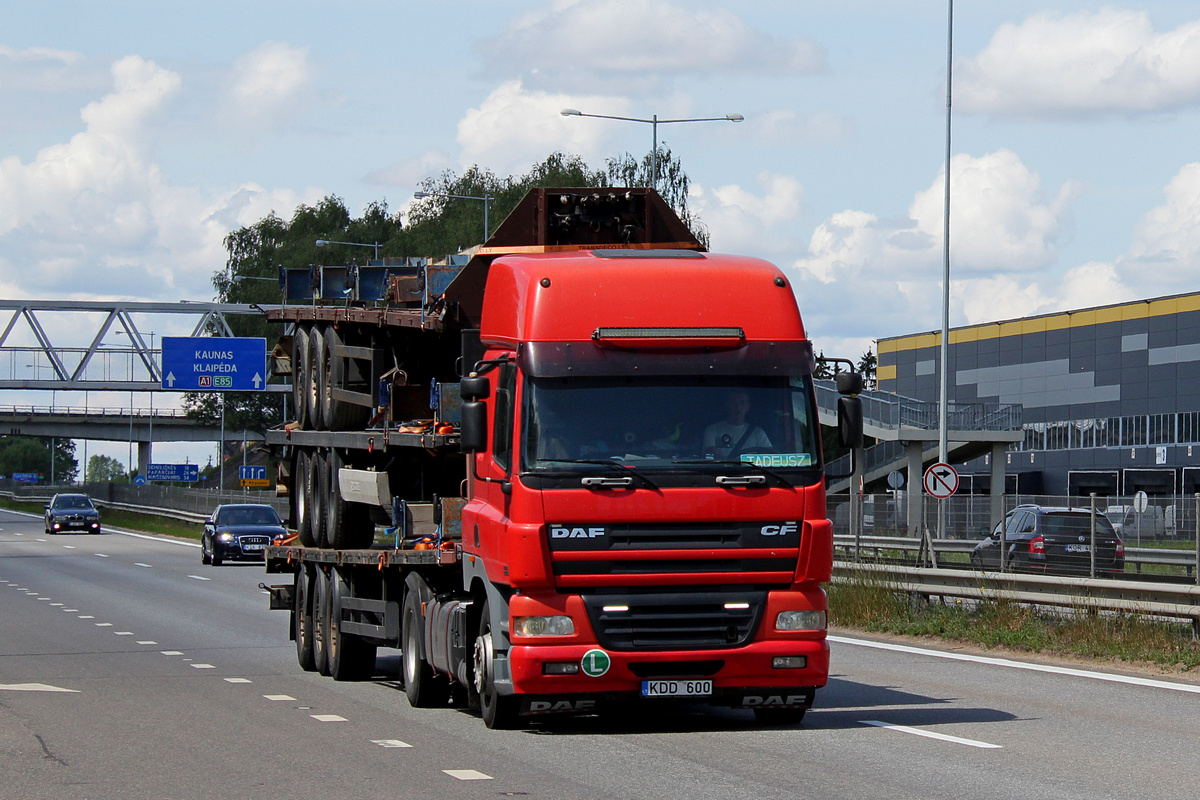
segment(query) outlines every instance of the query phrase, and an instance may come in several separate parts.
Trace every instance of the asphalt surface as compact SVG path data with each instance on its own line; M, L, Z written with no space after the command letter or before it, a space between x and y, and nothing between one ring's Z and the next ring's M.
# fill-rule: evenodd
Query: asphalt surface
M467 710L411 710L396 678L396 652L382 650L373 682L339 683L299 670L287 632L287 613L270 611L259 583L280 581L257 565L202 567L196 544L127 534L45 536L39 518L0 511L0 798L138 798L494 798L498 797L794 800L798 798L1178 798L1192 795L1200 773L1200 687L1167 679L1147 680L1113 671L1089 672L834 636L834 674L801 727L760 727L748 712L660 705L637 713L549 720L524 731L489 731Z

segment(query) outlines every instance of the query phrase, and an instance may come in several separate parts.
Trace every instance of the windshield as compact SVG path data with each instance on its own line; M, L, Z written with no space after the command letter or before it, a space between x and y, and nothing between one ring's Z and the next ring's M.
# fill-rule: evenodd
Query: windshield
M52 508L67 510L89 510L94 508L89 498L84 496L69 496L56 498Z
M221 509L216 519L217 525L280 525L280 520L273 508L265 507L230 507Z
M647 468L678 468L678 464L737 463L772 469L815 468L820 464L818 436L809 378L764 378L739 376L726 378L528 378L523 405L522 465L525 470L535 472L577 469L576 464L598 461Z

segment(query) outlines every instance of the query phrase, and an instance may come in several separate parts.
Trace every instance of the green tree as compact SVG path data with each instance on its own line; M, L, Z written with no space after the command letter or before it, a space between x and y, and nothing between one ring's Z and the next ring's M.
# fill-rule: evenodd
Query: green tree
M864 387L870 389L876 387L876 379L877 359L873 351L869 348L860 359L857 365L857 369L863 377Z
M109 456L96 454L89 457L86 469L85 482L103 482L124 481L128 478L124 465L116 459Z
M11 436L1 436L0 441L0 474L9 475L16 472L39 473L46 482L53 476L54 483L69 483L75 481L78 465L74 455L75 447L73 440L62 438ZM51 464L53 458L53 470Z

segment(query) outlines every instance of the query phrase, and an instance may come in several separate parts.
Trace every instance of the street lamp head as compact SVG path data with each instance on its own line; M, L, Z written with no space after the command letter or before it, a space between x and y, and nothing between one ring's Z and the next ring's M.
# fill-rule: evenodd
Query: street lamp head
M739 122L744 121L743 115L734 113L736 114L727 114L724 119L734 122Z
M422 191L414 192L414 198L419 199L430 197L430 193Z
M560 114L563 116L582 116L582 112L576 109L568 108L561 110Z
M327 246L332 243L328 240L320 239L315 240L315 246L322 247Z

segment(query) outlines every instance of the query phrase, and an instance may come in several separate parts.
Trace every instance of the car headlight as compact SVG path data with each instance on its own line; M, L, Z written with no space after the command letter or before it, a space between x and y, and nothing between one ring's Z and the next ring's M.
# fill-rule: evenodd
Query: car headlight
M794 610L780 612L777 617L776 624L776 630L785 631L825 630L827 626L827 617L825 610Z
M217 540L227 543L233 541L234 537L232 533L222 533L217 536Z
M573 621L569 616L530 616L513 618L513 634L519 636L569 636L575 633Z

